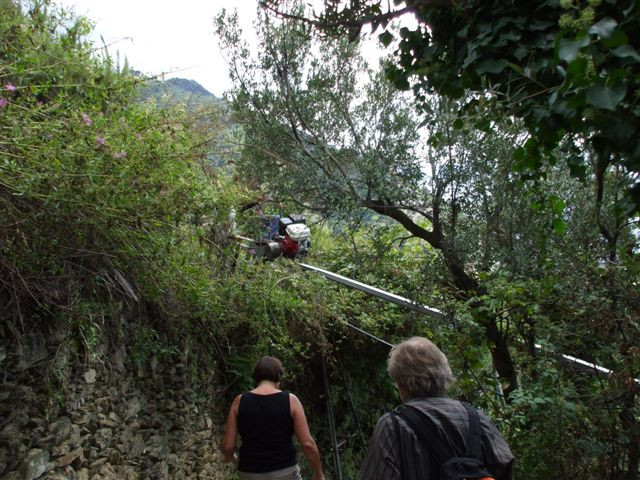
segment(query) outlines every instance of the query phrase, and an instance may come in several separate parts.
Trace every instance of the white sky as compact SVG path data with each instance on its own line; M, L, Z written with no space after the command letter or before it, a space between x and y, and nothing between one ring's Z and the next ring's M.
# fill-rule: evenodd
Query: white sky
M165 78L181 77L195 80L217 96L221 96L223 92L232 87L227 75L227 68L214 35L213 19L222 8L238 9L243 30L249 31L257 9L257 0L182 0L178 1L160 0L53 0L60 6L72 8L75 12L91 19L95 24L95 39L99 46L101 34L113 56L119 50L121 59L127 58L131 67L146 74L166 74Z
M161 0L53 0L56 4L71 9L78 14L86 16L96 24L92 38L101 47L101 35L113 57L118 50L122 61L127 58L131 68L153 75L165 74L165 78L180 77L195 80L212 93L219 97L232 86L227 74L227 67L214 34L213 19L221 9L238 10L241 26L245 35L250 35L259 0L181 0L177 1ZM362 41L364 55L373 65L380 54L379 44L375 38Z
M102 45L100 38L102 36L112 56L118 51L122 61L127 58L131 68L150 75L165 74L165 78L180 77L194 80L218 97L233 86L227 74L227 67L214 34L213 18L224 8L230 10L237 9L244 35L250 35L259 0L181 0L177 1L161 0L53 0L56 4L71 9L78 14L86 16L95 23L93 39L98 46ZM380 56L379 44L375 38L363 42L365 56L371 62Z

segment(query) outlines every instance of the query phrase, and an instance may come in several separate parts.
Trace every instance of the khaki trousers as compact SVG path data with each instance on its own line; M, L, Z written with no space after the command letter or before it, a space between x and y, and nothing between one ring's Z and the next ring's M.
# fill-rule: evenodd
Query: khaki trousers
M294 465L294 466L274 471L261 473L251 473L238 471L239 480L301 480L300 469L298 465Z

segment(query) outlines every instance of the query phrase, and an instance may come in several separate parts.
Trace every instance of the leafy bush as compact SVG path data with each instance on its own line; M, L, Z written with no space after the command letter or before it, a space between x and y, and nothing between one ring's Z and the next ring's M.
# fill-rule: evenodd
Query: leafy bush
M224 218L233 192L225 178L212 174L206 160L209 147L202 133L197 133L187 112L179 109L160 109L134 102L141 79L115 64L105 48L99 50L85 39L90 29L89 22L58 9L46 0L20 3L3 2L0 26L1 92L0 122L3 133L0 154L0 238L1 296L12 300L2 318L25 323L36 319L54 322L64 316L86 334L87 319L99 315L104 326L106 303L127 301L150 302L163 313L163 318L186 318L196 310L200 318L209 318L217 312L215 302L202 300L215 291L206 245L208 233L198 224L204 215Z

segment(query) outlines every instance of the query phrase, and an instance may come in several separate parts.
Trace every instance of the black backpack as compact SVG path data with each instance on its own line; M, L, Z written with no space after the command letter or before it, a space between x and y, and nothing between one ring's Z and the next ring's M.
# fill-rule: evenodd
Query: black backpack
M436 464L440 466L437 478L442 480L485 479L489 480L494 478L484 465L481 454L481 433L479 416L475 408L464 402L461 402L467 410L469 418L469 436L466 443L466 449L463 456L456 456L445 446L440 438L436 435L435 430L430 420L411 405L403 405L396 408L394 412L405 420L414 432Z

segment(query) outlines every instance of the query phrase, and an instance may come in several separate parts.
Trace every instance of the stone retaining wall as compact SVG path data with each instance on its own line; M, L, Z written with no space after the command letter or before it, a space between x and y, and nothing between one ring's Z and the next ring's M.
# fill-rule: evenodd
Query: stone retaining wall
M122 479L228 479L233 477L231 469L219 461L218 444L221 435L220 412L214 403L215 385L199 390L189 382L185 365L163 365L154 359L146 369L133 368L123 347L111 355L88 361L68 360L73 356L60 345L46 340L40 335L25 336L12 348L0 339L0 479L13 480L56 479L83 480ZM56 369L65 381L53 381L50 373Z

